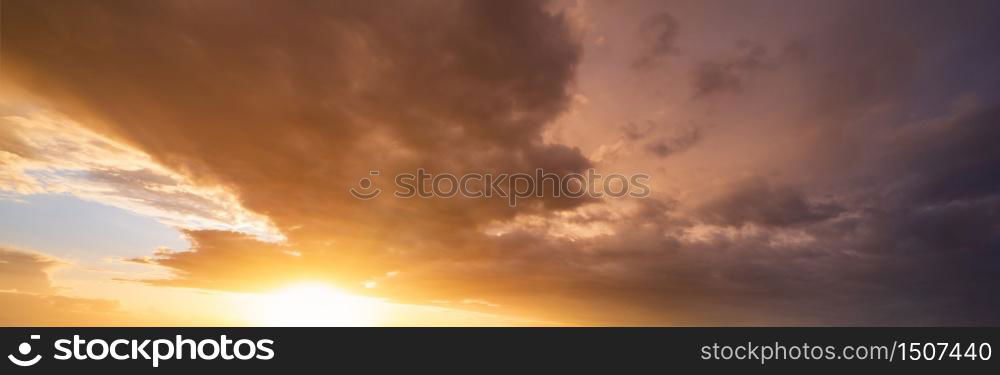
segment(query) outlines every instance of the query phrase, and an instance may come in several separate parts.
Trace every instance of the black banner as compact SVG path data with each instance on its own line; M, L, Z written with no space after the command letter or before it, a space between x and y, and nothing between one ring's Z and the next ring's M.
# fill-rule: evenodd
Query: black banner
M171 372L190 369L227 371L322 371L326 372L449 371L475 373L488 370L520 372L588 370L615 373L667 373L694 369L710 371L731 370L766 373L816 369L831 369L904 372L923 370L958 370L962 373L998 373L997 345L1000 328L0 328L0 354L6 355L2 373L50 373L54 371Z

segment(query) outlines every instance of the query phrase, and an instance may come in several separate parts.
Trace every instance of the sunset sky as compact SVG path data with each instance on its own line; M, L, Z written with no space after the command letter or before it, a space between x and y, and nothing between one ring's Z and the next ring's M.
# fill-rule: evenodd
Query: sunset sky
M638 0L492 1L286 1L272 0L64 1L0 0L0 325L1000 325L1000 1L642 1ZM593 168L602 173L649 174L650 197L609 199L531 198L511 208L505 198L354 198L348 191L377 169L374 185L391 191L394 175L422 169L437 173L532 173L538 168L564 175Z

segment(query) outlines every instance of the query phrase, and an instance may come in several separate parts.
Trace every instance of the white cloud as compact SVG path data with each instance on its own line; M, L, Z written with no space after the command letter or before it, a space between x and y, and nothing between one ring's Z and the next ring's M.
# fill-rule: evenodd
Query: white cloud
M132 147L100 135L56 114L35 110L16 114L0 113L0 193L2 199L19 201L21 196L33 194L71 194L80 198L121 208L156 218L165 224L184 229L221 229L253 234L264 240L276 241L284 238L264 217L244 209L234 194L222 187L196 185L187 178L160 165L148 155Z

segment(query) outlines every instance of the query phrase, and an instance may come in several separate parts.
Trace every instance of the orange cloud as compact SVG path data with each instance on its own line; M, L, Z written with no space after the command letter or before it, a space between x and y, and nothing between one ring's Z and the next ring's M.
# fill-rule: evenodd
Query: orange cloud
M47 325L102 325L115 320L122 322L130 320L119 310L116 301L94 299L76 298L58 295L58 290L52 287L48 274L51 269L62 264L59 260L39 254L22 251L0 248L0 306L5 306L0 311L0 326Z

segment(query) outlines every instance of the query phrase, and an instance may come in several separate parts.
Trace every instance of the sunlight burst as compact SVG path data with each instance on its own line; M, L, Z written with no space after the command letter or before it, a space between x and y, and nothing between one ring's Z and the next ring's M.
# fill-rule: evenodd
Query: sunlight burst
M273 326L369 326L377 324L380 304L379 299L349 295L326 284L310 282L295 284L267 295L257 297L251 307L251 320L258 324Z

